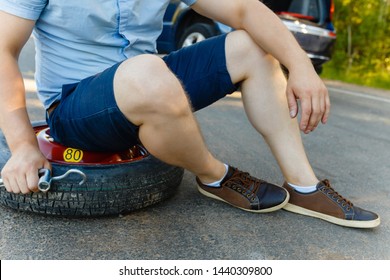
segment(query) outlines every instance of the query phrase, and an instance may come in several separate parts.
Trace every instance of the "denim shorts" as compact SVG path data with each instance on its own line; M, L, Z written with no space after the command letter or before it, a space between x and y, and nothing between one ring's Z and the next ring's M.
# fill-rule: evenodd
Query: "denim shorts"
M60 103L47 119L50 127L50 132L55 141L67 146L91 151L112 152L122 151L139 143L138 133L139 127L129 122L119 109L115 100L113 88L114 75L120 64L120 62L98 74L82 80L78 83L63 85ZM226 66L225 49L226 35L221 35L169 54L163 58L169 68L178 77L189 97L192 106L195 111L199 110L232 93L237 90L237 86L233 84Z

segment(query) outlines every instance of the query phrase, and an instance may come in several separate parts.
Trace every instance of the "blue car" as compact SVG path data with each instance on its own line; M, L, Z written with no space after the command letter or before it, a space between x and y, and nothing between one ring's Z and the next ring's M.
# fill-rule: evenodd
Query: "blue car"
M332 22L332 17L334 10L333 0L263 0L262 2L266 5L278 15L282 21L293 34L301 46L306 52L318 73L322 72L322 66L325 62L330 60L332 51L336 38L336 34ZM201 41L207 38L232 31L232 28L221 23L211 20L200 15L179 0L171 0L164 18L164 26L163 31L157 41L157 48L159 53L165 54Z

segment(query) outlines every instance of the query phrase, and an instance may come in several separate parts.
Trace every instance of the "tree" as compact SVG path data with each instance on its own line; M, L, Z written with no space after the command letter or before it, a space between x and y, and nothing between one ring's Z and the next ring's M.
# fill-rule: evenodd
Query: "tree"
M390 0L335 0L336 12L335 11L334 21L337 32L337 40L332 61L329 64L329 68L333 71L345 76L354 77L365 80L366 84L371 85L379 79L386 87L390 88Z

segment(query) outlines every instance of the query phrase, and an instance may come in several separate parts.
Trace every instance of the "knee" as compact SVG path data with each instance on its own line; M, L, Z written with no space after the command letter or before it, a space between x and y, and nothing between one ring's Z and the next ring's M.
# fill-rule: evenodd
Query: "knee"
M116 75L115 95L119 108L127 115L144 117L149 114L158 115L167 115L179 117L185 114L191 113L191 109L187 97L181 84L177 78L170 70L162 59L153 55L143 55L124 62L118 69ZM131 120L135 123L138 122L142 123L142 120Z
M276 69L280 69L280 64L273 56L269 54L255 42L252 38L246 31L242 30L238 30L229 34L226 45L227 61L240 66L242 70L248 69L250 72L259 67L271 71Z

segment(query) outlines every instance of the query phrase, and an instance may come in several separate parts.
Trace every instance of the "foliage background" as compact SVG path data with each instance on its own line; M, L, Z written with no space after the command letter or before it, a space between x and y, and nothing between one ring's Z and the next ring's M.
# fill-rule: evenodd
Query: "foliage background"
M390 89L390 0L334 0L335 8L335 12L333 20L337 33L337 39L333 55L332 60L324 65L323 78L334 79L357 84Z

